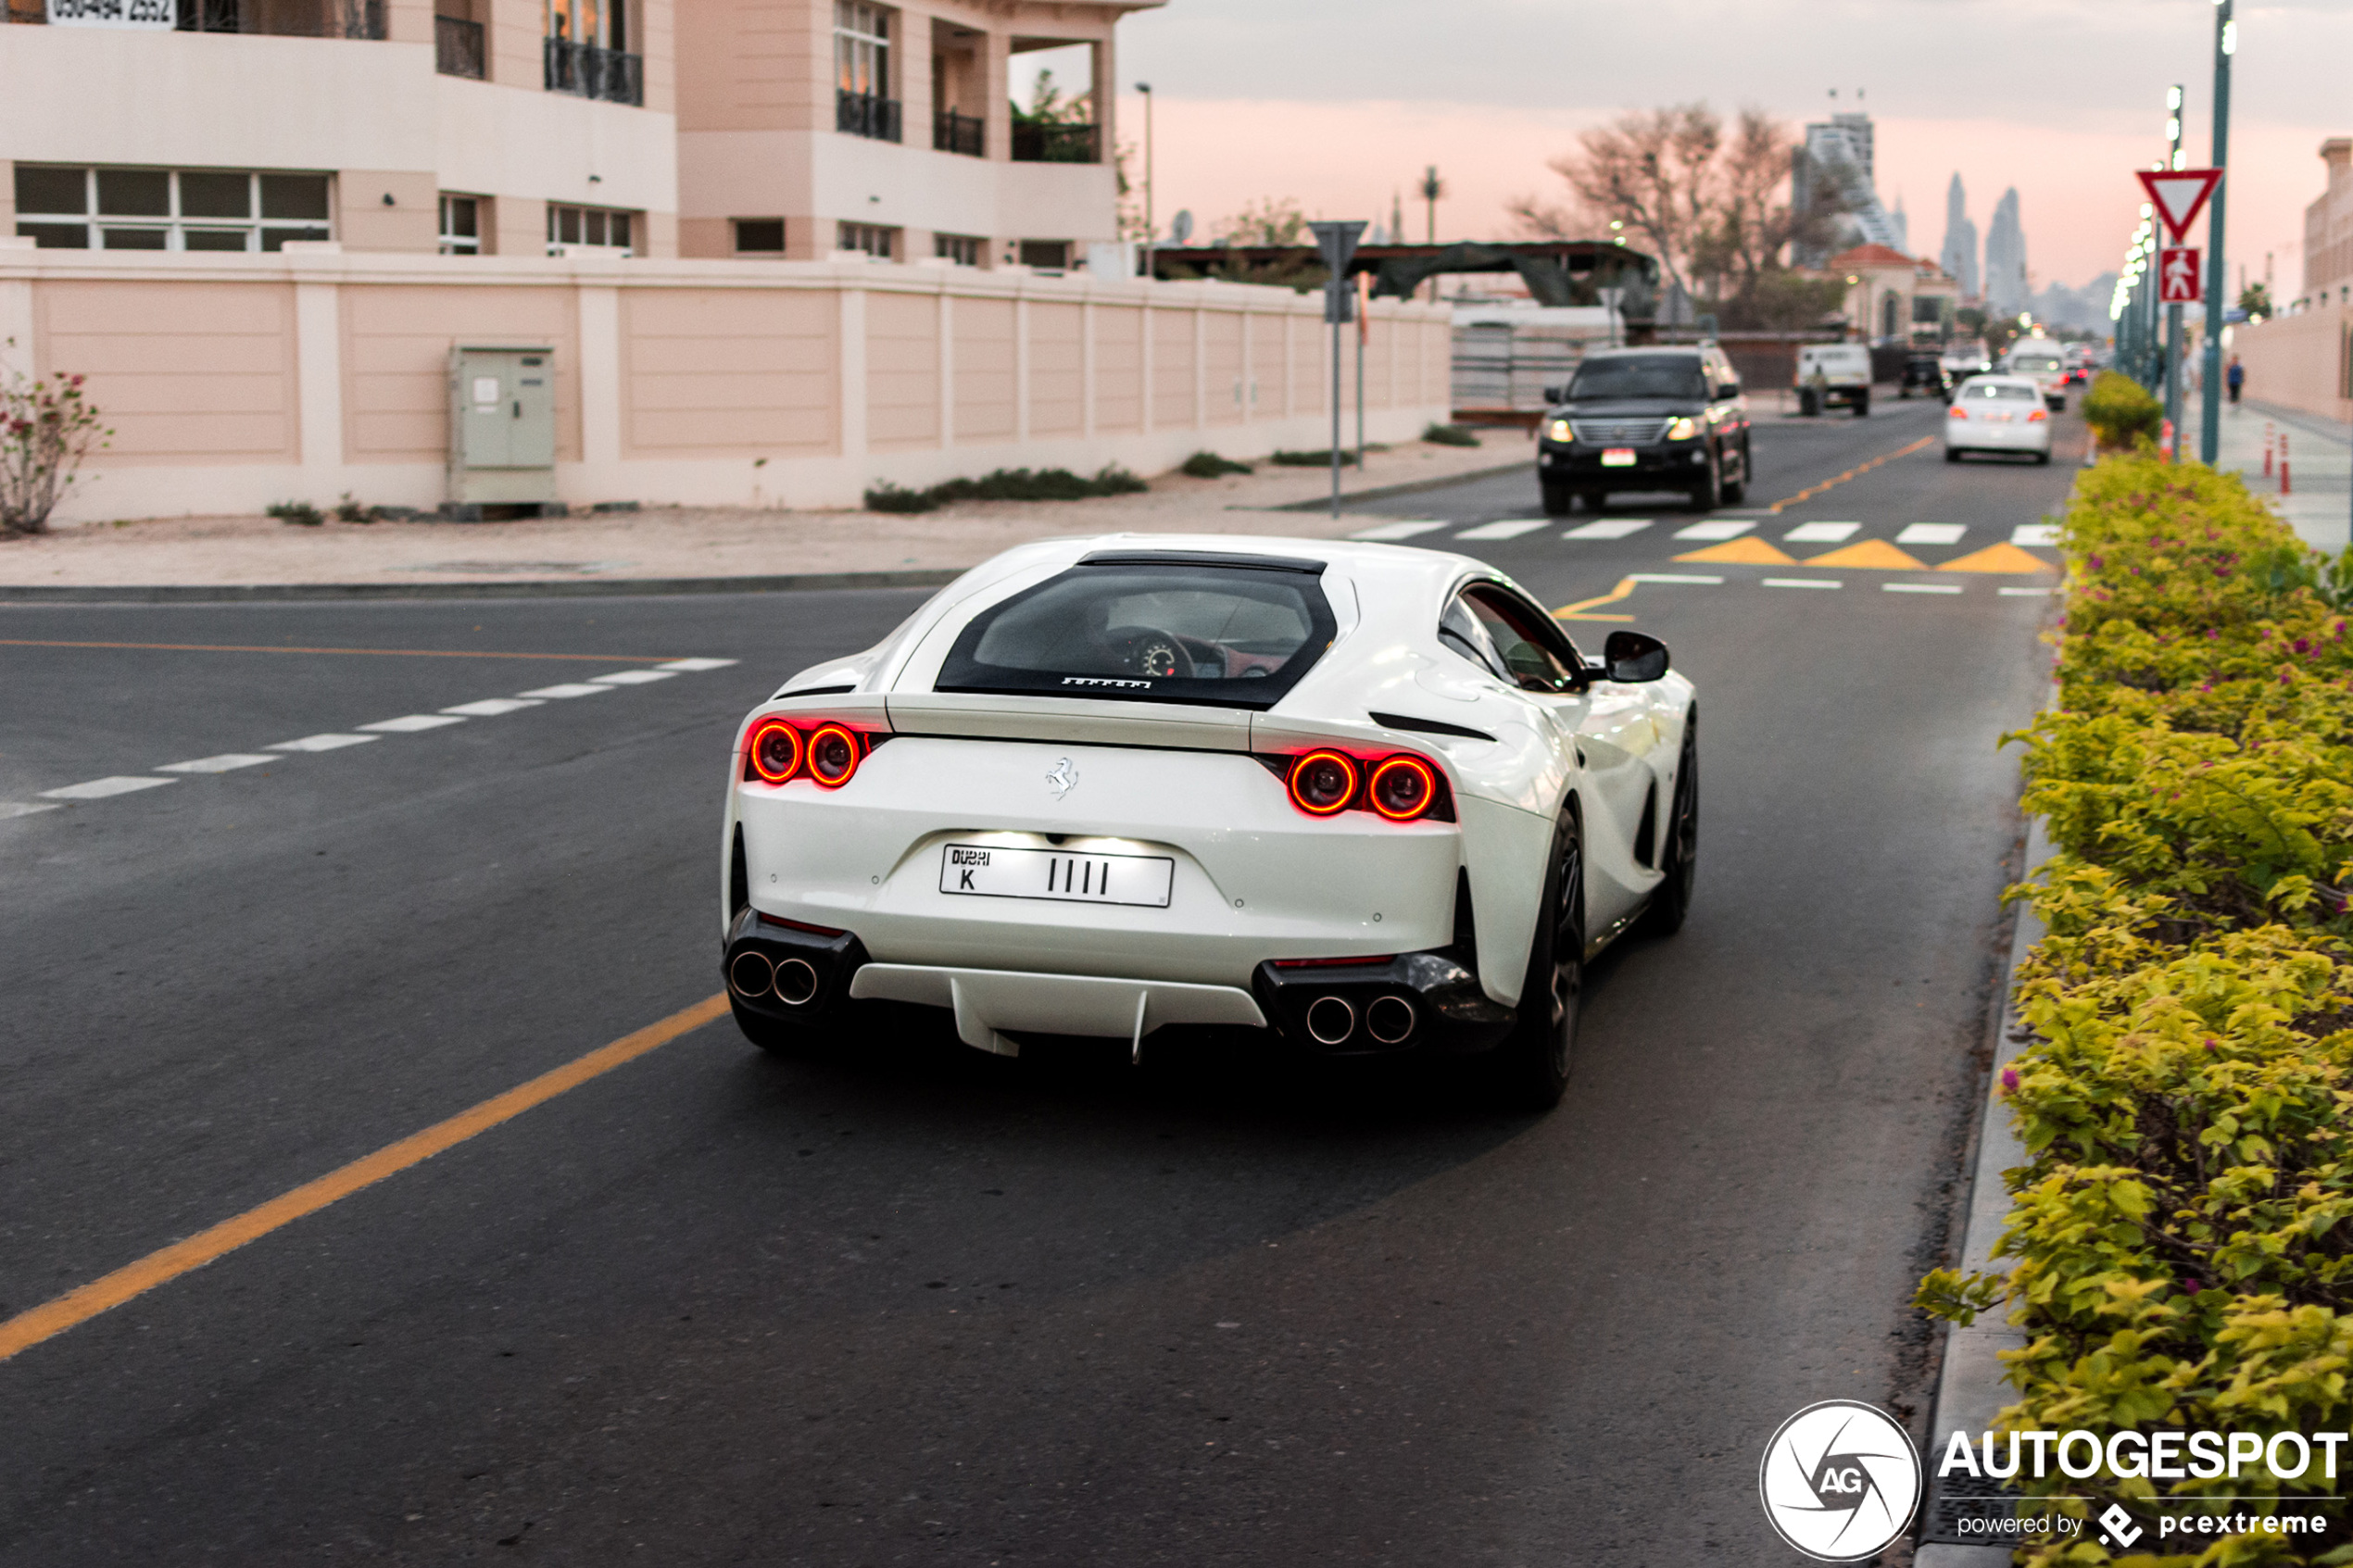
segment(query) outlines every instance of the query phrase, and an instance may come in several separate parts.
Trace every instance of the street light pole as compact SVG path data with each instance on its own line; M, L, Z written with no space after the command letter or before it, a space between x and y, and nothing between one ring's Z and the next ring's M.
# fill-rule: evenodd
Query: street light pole
M2167 383L2165 396L2166 416L2173 436L2169 459L2179 463L2184 440L2183 426L2181 358L2183 344L2183 315L2182 304L2174 303L2167 307ZM2184 94L2183 84L2174 84L2168 92L2168 123L2169 147L2166 168L2178 170L2185 164L2183 144Z
M2221 411L2224 380L2221 343L2225 313L2225 201L2227 191L2230 70L2237 42L2233 0L2215 0L2216 32L2215 37L2212 149L2211 168L2223 171L2211 194L2208 235L2209 274L2207 292L2200 458L2209 467L2219 458Z
M1145 231L1143 237L1146 255L1145 272L1151 276L1150 252L1155 241L1153 197L1153 180L1152 88L1149 82L1138 82L1135 85L1137 92L1143 96L1145 123L1144 200Z

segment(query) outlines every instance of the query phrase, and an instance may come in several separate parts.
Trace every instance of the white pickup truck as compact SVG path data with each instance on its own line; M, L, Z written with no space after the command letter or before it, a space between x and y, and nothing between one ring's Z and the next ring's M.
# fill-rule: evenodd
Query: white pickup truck
M1802 415L1817 415L1832 406L1850 406L1856 417L1869 416L1872 374L1869 350L1864 345L1842 343L1799 345L1794 384Z

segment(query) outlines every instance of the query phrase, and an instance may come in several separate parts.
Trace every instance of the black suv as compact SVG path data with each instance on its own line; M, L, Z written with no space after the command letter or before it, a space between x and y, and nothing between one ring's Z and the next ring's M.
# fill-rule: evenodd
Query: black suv
M1614 491L1682 491L1696 511L1742 501L1751 476L1751 424L1738 376L1719 347L1697 346L1602 350L1587 355L1567 388L1547 388L1549 409L1539 431L1538 476L1547 514L1567 514L1580 501L1593 510Z
M1949 404L1954 383L1939 354L1932 352L1914 352L1907 355L1898 392L1899 398L1909 398L1916 387Z

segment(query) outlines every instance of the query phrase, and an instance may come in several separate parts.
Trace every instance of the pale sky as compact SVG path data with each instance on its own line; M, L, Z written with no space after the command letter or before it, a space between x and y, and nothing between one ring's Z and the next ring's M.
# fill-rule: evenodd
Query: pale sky
M2033 282L2079 285L2120 262L2143 196L2131 170L2161 156L2166 87L2184 84L2191 166L2204 166L2211 147L2211 0L1171 0L1120 24L1121 140L1141 145L1140 79L1154 86L1156 219L1189 207L1202 230L1255 197L1293 197L1314 215L1388 220L1392 193L1405 196L1407 236L1420 238L1425 219L1410 190L1434 162L1450 188L1437 213L1440 239L1504 237L1508 198L1560 192L1546 160L1573 147L1577 131L1625 110L1703 98L1723 112L1752 102L1795 125L1856 103L1877 120L1877 182L1883 200L1906 208L1911 250L1933 257L1943 242L1946 182L1959 171L1982 238L2003 189L2019 188ZM2300 285L2302 208L2322 191L2321 141L2353 132L2353 5L2344 0L2238 0L2239 46L2233 62L2229 259L2256 278L2271 252L2276 294L2291 298Z

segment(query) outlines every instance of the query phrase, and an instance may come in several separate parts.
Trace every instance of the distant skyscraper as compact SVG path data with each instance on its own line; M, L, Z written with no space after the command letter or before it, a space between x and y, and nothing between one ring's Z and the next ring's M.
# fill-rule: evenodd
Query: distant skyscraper
M1984 296L1988 309L1997 316L2012 316L2025 309L2029 302L2025 242L2021 225L2019 195L2014 187L2006 191L1991 218L1984 245Z
M1895 234L1894 248L1909 256L1908 234L1908 220L1900 194L1890 216L1890 221Z
M1978 231L1967 213L1967 199L1963 182L1957 171L1948 186L1945 232L1938 261L1943 270L1958 282L1963 297L1973 299L1980 295Z
M1804 144L1793 159L1793 204L1801 211L1831 195L1841 197L1848 212L1839 220L1840 239L1834 246L1801 248L1793 257L1797 266L1819 268L1837 250L1861 244L1877 244L1902 250L1905 232L1881 203L1873 184L1874 127L1867 113L1842 113L1806 128Z

